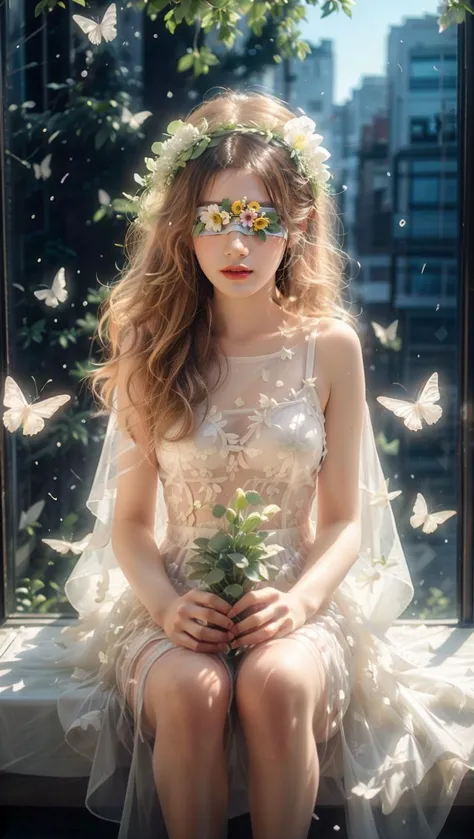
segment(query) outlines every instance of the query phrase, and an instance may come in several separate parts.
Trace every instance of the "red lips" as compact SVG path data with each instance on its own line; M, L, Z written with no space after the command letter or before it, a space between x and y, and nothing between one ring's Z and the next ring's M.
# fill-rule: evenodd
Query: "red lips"
M244 272L249 273L253 271L247 266L243 264L238 265L228 266L222 269L221 268L222 272L231 273L240 273Z

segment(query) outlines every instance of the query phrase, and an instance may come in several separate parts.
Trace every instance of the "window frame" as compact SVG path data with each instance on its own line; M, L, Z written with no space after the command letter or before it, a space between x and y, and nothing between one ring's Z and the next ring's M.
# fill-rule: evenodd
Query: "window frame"
M459 488L458 540L459 548L458 575L457 584L460 597L459 626L470 626L474 625L474 530L473 515L474 489L474 95L474 15L466 14L466 24L459 27L458 44L458 120L460 189L458 256L459 263L458 316L460 343L458 379L460 395L459 414L460 428L458 436Z
M458 555L457 560L458 620L435 619L423 623L464 626L474 626L474 524L473 520L474 494L474 16L468 14L466 23L458 27L458 83L457 100L459 187L458 283L458 322L460 341L458 380L459 384L458 485L459 508L458 515ZM1 573L0 596L0 627L4 622L37 625L58 617L60 623L69 623L75 619L54 615L24 615L13 612L15 602L13 529L6 524L17 519L15 492L6 493L15 464L13 443L2 424L0 438L0 563ZM3 112L0 112L0 364L4 377L9 363L9 330L8 255L6 230L7 208L6 201L5 142ZM0 102L5 69L6 3L0 3ZM416 624L420 620L409 620Z

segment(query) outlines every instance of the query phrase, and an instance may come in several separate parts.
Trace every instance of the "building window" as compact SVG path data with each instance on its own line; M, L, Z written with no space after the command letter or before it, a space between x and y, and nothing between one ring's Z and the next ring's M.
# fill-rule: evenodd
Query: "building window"
M415 176L411 181L411 204L414 205L444 205L448 204L455 205L458 199L458 190L457 179L453 176L444 177L435 174L432 176Z
M423 143L427 143L436 144L446 142L456 142L456 115L452 111L444 114L435 114L430 117L422 117L416 116L410 118L410 140L412 144Z
M443 89L455 89L457 82L457 71L456 56L446 56L440 53L435 53L428 56L412 56L410 60L410 89L423 91Z

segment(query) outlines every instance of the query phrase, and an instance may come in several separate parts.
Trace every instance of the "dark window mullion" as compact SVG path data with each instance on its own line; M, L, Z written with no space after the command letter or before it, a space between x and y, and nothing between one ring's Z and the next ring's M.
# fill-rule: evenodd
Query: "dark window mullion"
M6 274L5 270L6 258L5 214L4 161L3 107L0 113L0 367L3 375L6 365L6 317L4 304L6 285ZM1 574L0 595L0 625L6 617L6 594L7 582L6 573L7 569L5 560L6 554L6 512L3 501L6 496L6 477L4 444L5 438L5 433L2 429L0 441L0 561ZM5 26L5 2L0 7L0 103L3 103L3 91L5 44L4 40Z
M474 531L473 514L474 470L474 250L474 16L468 13L466 24L459 27L459 98L458 103L459 125L459 171L460 175L459 228L459 259L460 273L459 302L460 368L459 372L460 392L460 419L459 454L460 472L459 499L460 505L458 519L460 554L458 569L458 581L460 596L460 619L462 624L474 624Z

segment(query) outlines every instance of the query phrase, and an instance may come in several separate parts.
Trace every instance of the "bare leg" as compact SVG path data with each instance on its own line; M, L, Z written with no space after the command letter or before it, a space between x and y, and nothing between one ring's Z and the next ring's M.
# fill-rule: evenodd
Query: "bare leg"
M225 748L225 735L230 689L229 675L224 665L216 656L198 653L180 648L169 651L152 665L145 681L142 713L145 724L156 733L153 754L153 775L169 839L227 839L228 778ZM147 655L145 650L144 657L138 659L135 669L135 679L139 681L139 670ZM133 705L136 700L136 692L131 700Z
M322 660L318 662L314 651L308 650L291 637L265 642L250 650L240 665L236 681L236 695L237 709L247 745L249 766L249 800L253 839L307 839L318 793L320 769L315 731L326 724L326 677Z
M246 736L249 759L249 799L253 839L307 839L317 797L319 782L319 762L316 744L313 733L311 718L304 718L300 712L288 737L275 738L275 729L266 732L260 723L252 732L247 723Z
M185 737L186 731L182 728L183 739L177 744L174 734L157 729L156 744L153 754L153 770L155 783L170 839L226 839L227 832L228 783L226 757L222 739L218 742L213 741L206 735L200 738L192 735Z

